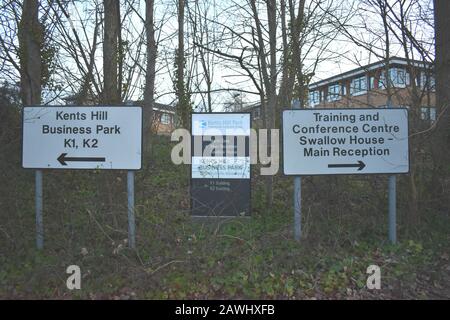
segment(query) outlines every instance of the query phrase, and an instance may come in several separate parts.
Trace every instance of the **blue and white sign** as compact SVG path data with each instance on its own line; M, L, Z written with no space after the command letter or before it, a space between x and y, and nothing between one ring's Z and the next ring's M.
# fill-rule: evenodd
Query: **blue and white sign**
M191 212L193 216L213 217L246 216L250 215L250 190L251 182L249 145L250 141L250 113L194 113L192 117L192 126L191 185Z
M194 147L194 153L192 159L192 178L205 178L250 179L250 159L248 151L244 146L249 144L250 130L250 114L246 113L239 114L233 113L198 113L192 115L192 131ZM231 136L233 139L226 138Z

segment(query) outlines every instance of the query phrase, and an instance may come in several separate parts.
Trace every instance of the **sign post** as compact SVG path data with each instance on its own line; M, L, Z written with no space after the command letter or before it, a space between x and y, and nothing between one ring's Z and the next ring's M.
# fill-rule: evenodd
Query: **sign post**
M392 243L396 243L396 206L395 191L396 177L392 174L409 173L408 124L408 112L407 108L368 109L355 108L351 109L315 109L283 110L283 166L284 174L297 176L304 175L373 174L390 174L389 181L389 238ZM300 209L300 202L295 199L297 195L294 195L296 217ZM296 180L294 191L296 193L300 188ZM296 222L295 230L299 229Z
M89 169L112 170L116 169L131 170L140 170L142 160L142 108L137 106L27 106L23 111L22 167L36 169L36 212L37 246L40 250L43 246L42 187L42 169ZM133 249L135 245L134 208L134 171L129 171L127 176L128 180L128 192L129 244Z
M191 215L198 217L222 217L245 216L250 215L250 192L251 180L249 147L250 139L250 113L192 113L192 128L191 189Z
M294 179L294 238L296 241L300 241L301 235L301 176L295 176Z
M35 175L35 192L36 224L36 243L37 249L42 250L43 248L44 239L43 216L43 201L42 170L36 170Z
M388 185L388 209L389 221L388 225L389 233L389 239L392 244L395 244L397 240L396 231L396 175L390 175ZM387 100L387 106L392 108L391 99L390 95Z
M294 238L296 241L300 241L301 235L301 176L295 176L294 179L294 234ZM301 105L300 101L296 99L292 103L293 110L294 109L300 109Z
M134 171L129 170L127 173L127 183L128 217L128 244L131 249L135 249L136 245L135 246L136 241L135 228L135 207L134 194L135 196L134 187ZM132 106L132 100L126 103L128 106Z
M127 187L128 209L128 243L130 248L135 249L135 214L134 209L135 211L134 200L134 171L128 171L127 174Z
M389 239L392 244L395 244L397 240L396 229L396 176L394 175L390 175L389 178L388 198L389 206Z

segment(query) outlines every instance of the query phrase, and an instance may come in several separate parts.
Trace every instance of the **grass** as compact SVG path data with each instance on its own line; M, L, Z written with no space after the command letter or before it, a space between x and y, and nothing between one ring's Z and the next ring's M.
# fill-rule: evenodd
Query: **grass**
M407 177L399 177L399 219L398 224L399 244L391 245L387 240L387 211L386 192L387 178L383 176L357 177L310 177L303 179L303 237L299 243L293 240L292 193L292 177L275 176L273 210L268 214L265 202L264 183L255 167L252 185L252 217L216 220L191 219L189 215L189 167L175 166L170 161L171 143L162 136L155 140L153 155L136 175L137 250L130 250L127 246L126 172L72 171L45 171L44 176L44 202L45 248L41 253L35 249L34 200L33 171L20 169L20 144L12 142L1 147L2 181L0 203L0 298L85 299L208 299L212 298L227 299L370 299L413 298L417 299L450 298L450 271L448 246L450 231L449 215L445 208L431 209L423 199L420 224L411 226L408 214L408 198L404 193ZM79 265L82 273L82 289L71 291L66 288L66 268L73 264ZM381 267L381 290L366 289L367 268L371 263ZM7 158L5 154L14 154L13 159Z

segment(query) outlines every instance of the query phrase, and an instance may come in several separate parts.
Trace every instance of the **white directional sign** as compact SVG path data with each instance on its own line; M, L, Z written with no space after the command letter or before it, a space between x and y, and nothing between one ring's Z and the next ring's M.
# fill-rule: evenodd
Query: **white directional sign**
M30 106L23 109L23 147L22 164L24 168L57 169L119 169L136 170L141 168L142 144L142 108L135 106Z
M283 115L283 146L284 174L290 175L359 174L384 173L409 173L408 130L408 110L405 108L371 109L312 109L284 110Z

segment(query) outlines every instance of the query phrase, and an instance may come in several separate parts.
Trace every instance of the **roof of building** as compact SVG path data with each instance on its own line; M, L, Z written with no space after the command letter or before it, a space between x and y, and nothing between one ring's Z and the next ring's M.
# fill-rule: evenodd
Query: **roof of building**
M257 101L257 102L250 103L246 105L244 105L240 111L249 111L254 109L257 108L261 107L261 102Z
M352 77L362 74L366 72L378 69L385 65L385 60L380 61L376 62L363 66L359 67L343 73L335 75L330 77L310 84L309 86L309 90L312 90L324 85L335 82ZM409 63L416 67L420 67L423 68L432 66L431 63L417 60L409 60L408 64L408 59L399 57L391 57L389 63L389 64L394 65L402 65L407 66Z
M161 111L169 113L175 113L176 109L176 107L172 105L162 104L163 103L154 102L154 105L153 110L157 111ZM142 106L143 105L143 101L142 100L139 100L135 101L130 101L131 104L134 105Z

